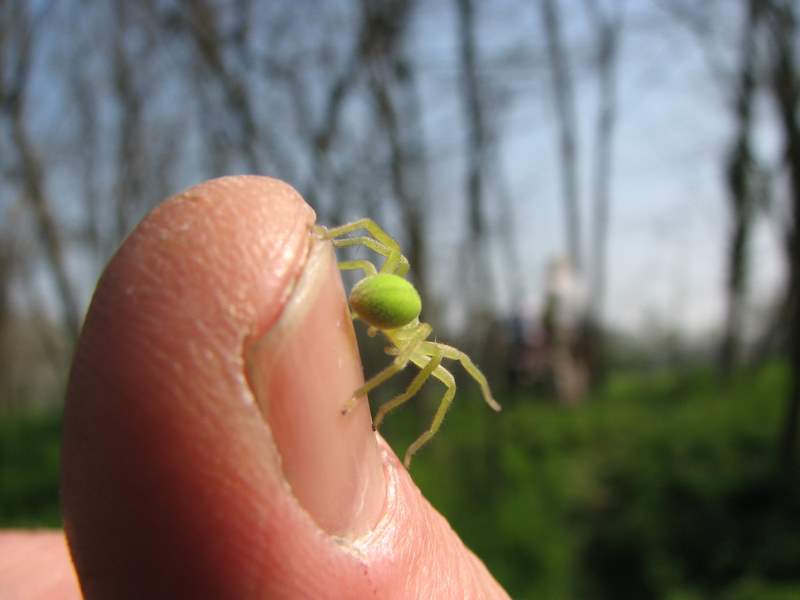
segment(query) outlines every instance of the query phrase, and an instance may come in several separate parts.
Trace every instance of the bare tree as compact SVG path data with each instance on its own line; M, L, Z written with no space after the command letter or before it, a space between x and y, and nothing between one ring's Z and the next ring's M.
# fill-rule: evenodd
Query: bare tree
M402 216L408 243L407 256L414 266L414 276L422 297L428 299L427 246L424 235L421 193L425 188L424 157L421 153L421 141L411 144L407 132L416 132L418 137L422 125L414 120L419 117L413 110L416 96L414 75L411 63L404 54L404 37L408 30L414 4L411 0L362 0L364 24L360 41L362 59L367 75L367 84L378 123L385 135L388 148L391 187Z
M578 173L577 140L577 123L571 67L563 43L558 3L553 0L541 0L542 17L547 46L552 82L553 101L556 111L559 141L562 197L564 202L566 239L569 257L576 270L580 273L582 263Z
M776 105L784 139L784 158L788 182L789 204L789 216L785 240L785 252L789 268L787 302L789 309L789 335L788 354L791 380L786 412L780 436L779 455L785 473L791 473L798 461L798 431L800 427L800 374L797 369L800 364L800 302L797 295L800 290L800 121L797 116L800 105L800 74L797 63L798 10L794 0L763 0L767 11L766 20L770 34L771 91Z
M466 279L472 283L472 298L482 300L483 290L492 289L487 262L486 227L483 211L488 161L489 143L482 96L478 74L477 37L474 14L476 8L471 0L456 0L459 27L458 31L462 97L464 120L468 132L467 139L466 179L468 250L463 255L469 257L466 266L471 276Z
M236 11L230 13L236 15L236 22L223 30L224 19L220 15L221 8L206 0L193 2L182 2L180 8L162 10L155 3L151 3L150 10L161 29L182 33L197 51L204 67L205 81L210 85L216 85L225 98L225 114L207 115L209 119L232 120L235 128L230 137L236 145L249 171L255 173L264 173L267 165L286 179L295 180L294 168L284 144L280 143L272 123L258 118L247 82L248 73L247 26L248 13L246 2Z
M32 58L36 48L35 43L38 39L49 5L32 14L32 6L25 2L14 2L2 8L0 29L0 114L9 122L16 153L16 164L22 196L31 213L45 254L47 267L55 283L61 305L64 328L71 340L77 338L81 321L81 311L73 293L67 271L63 239L60 230L52 213L47 196L45 175L38 154L28 130L26 115L26 105Z
M5 329L6 324L11 321L11 288L12 274L18 260L15 254L15 250L11 233L4 227L0 231L0 336Z
M337 143L341 141L341 120L349 99L355 95L365 76L363 49L364 41L371 33L365 29L372 23L361 7L353 5L352 9L360 18L352 36L337 36L338 45L348 46L343 60L335 60L333 47L326 52L322 61L313 56L307 57L294 57L288 60L282 57L267 57L266 64L268 76L282 83L294 109L293 114L296 132L302 141L310 164L307 180L301 184L301 190L305 198L317 211L320 219L335 222L341 221L345 207L342 190L345 186L342 177L337 175L337 162L342 163L342 154ZM321 88L318 93L321 98L319 110L315 110L315 104L312 100L317 87ZM346 154L355 153L352 144ZM331 15L320 15L320 18L332 18Z
M723 374L727 374L736 363L739 352L742 319L747 282L747 251L754 216L755 198L755 161L752 148L752 136L754 103L756 91L757 47L756 43L759 23L761 16L761 0L747 0L742 25L738 74L733 82L733 111L736 121L736 131L730 145L727 161L727 183L731 208L732 224L728 251L727 308L724 334L720 351L720 367Z
M145 144L143 138L144 134L143 111L144 98L135 77L136 70L135 66L137 57L131 58L126 43L127 36L133 29L130 17L131 6L124 0L118 0L116 4L116 33L114 37L113 58L113 82L116 99L120 108L118 154L118 169L116 197L116 237L121 240L127 233L131 225L131 207L142 201L145 174L144 170Z
M98 116L99 110L99 99L94 89L96 84L84 73L76 71L70 79L70 89L73 103L77 106L76 126L82 133L84 143L80 145L76 154L77 163L76 167L82 174L82 205L86 218L82 239L88 248L95 266L98 270L106 257L104 245L104 229L101 222L102 186L100 176L102 170L100 145L101 141L101 129ZM86 50L81 44L77 44L76 54Z
M617 118L617 89L618 67L624 16L624 0L620 2L614 11L604 15L596 0L584 0L595 37L595 51L598 91L598 110L595 125L595 140L593 174L593 216L592 253L590 265L591 279L590 309L593 321L599 325L602 321L607 285L607 253L611 204L611 186L613 166L613 141Z

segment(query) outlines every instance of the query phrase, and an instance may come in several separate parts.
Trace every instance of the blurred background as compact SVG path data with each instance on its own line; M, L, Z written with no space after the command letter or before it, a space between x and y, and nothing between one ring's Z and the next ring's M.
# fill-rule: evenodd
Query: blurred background
M95 281L110 255L143 215L162 199L206 178L235 173L269 174L294 184L328 226L370 215L402 243L437 338L467 350L486 372L504 412L489 411L470 378L460 377L459 395L438 437L416 456L412 474L427 495L515 598L800 598L800 474L798 470L800 218L800 2L793 0L325 0L143 0L6 0L0 3L0 526L59 526L58 469L61 405L71 354ZM386 422L384 433L400 454L428 422L443 390L433 384ZM386 364L379 344L362 335L367 374ZM404 384L402 377L372 397L376 406Z

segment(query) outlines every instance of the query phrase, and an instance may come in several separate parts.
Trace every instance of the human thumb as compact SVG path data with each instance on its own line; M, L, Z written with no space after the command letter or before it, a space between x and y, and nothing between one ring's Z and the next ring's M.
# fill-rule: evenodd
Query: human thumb
M372 432L366 402L344 417L340 406L364 380L332 247L312 233L313 211L284 183L264 177L233 177L209 181L179 194L153 211L121 246L98 284L73 363L65 412L63 454L63 493L65 529L85 597L408 598L506 598L479 560L465 548L444 519L427 503L386 444Z

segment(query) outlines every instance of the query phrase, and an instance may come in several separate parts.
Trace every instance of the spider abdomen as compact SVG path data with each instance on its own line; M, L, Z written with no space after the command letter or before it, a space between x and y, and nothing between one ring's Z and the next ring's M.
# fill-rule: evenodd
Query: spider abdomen
M421 300L419 294L413 285L403 277L387 273L378 273L364 278L354 285L349 297L350 306L360 318L373 327L382 330L399 328L412 322L419 316L421 309Z

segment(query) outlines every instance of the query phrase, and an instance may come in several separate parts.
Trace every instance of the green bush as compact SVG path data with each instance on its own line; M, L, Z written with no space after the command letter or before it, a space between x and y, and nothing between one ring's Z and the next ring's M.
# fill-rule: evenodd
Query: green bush
M0 527L55 527L61 523L59 503L59 460L61 429L60 414L53 411L26 412L0 416Z
M780 600L800 597L800 488L797 477L778 477L775 443L784 407L787 371L776 363L755 371L743 371L723 388L710 373L612 374L601 391L577 408L567 409L545 399L522 394L501 398L505 410L498 415L487 408L471 382L465 380L439 436L415 456L411 472L425 494L515 598L666 598L672 600L694 600L703 598ZM58 526L58 457L60 418L50 412L0 417L0 526ZM435 408L440 387L431 383L423 396L388 418L383 432L399 453L420 433ZM380 390L378 401L391 395L391 390Z
M786 370L778 364L753 372L743 372L723 388L710 373L611 376L604 389L577 409L567 409L541 399L523 396L504 398L506 411L493 415L469 389L460 393L439 437L415 457L412 473L427 495L515 598L761 598L800 597L800 492L796 480L777 478L775 441L785 400ZM423 424L415 410L408 410L387 423L389 438L401 452Z

